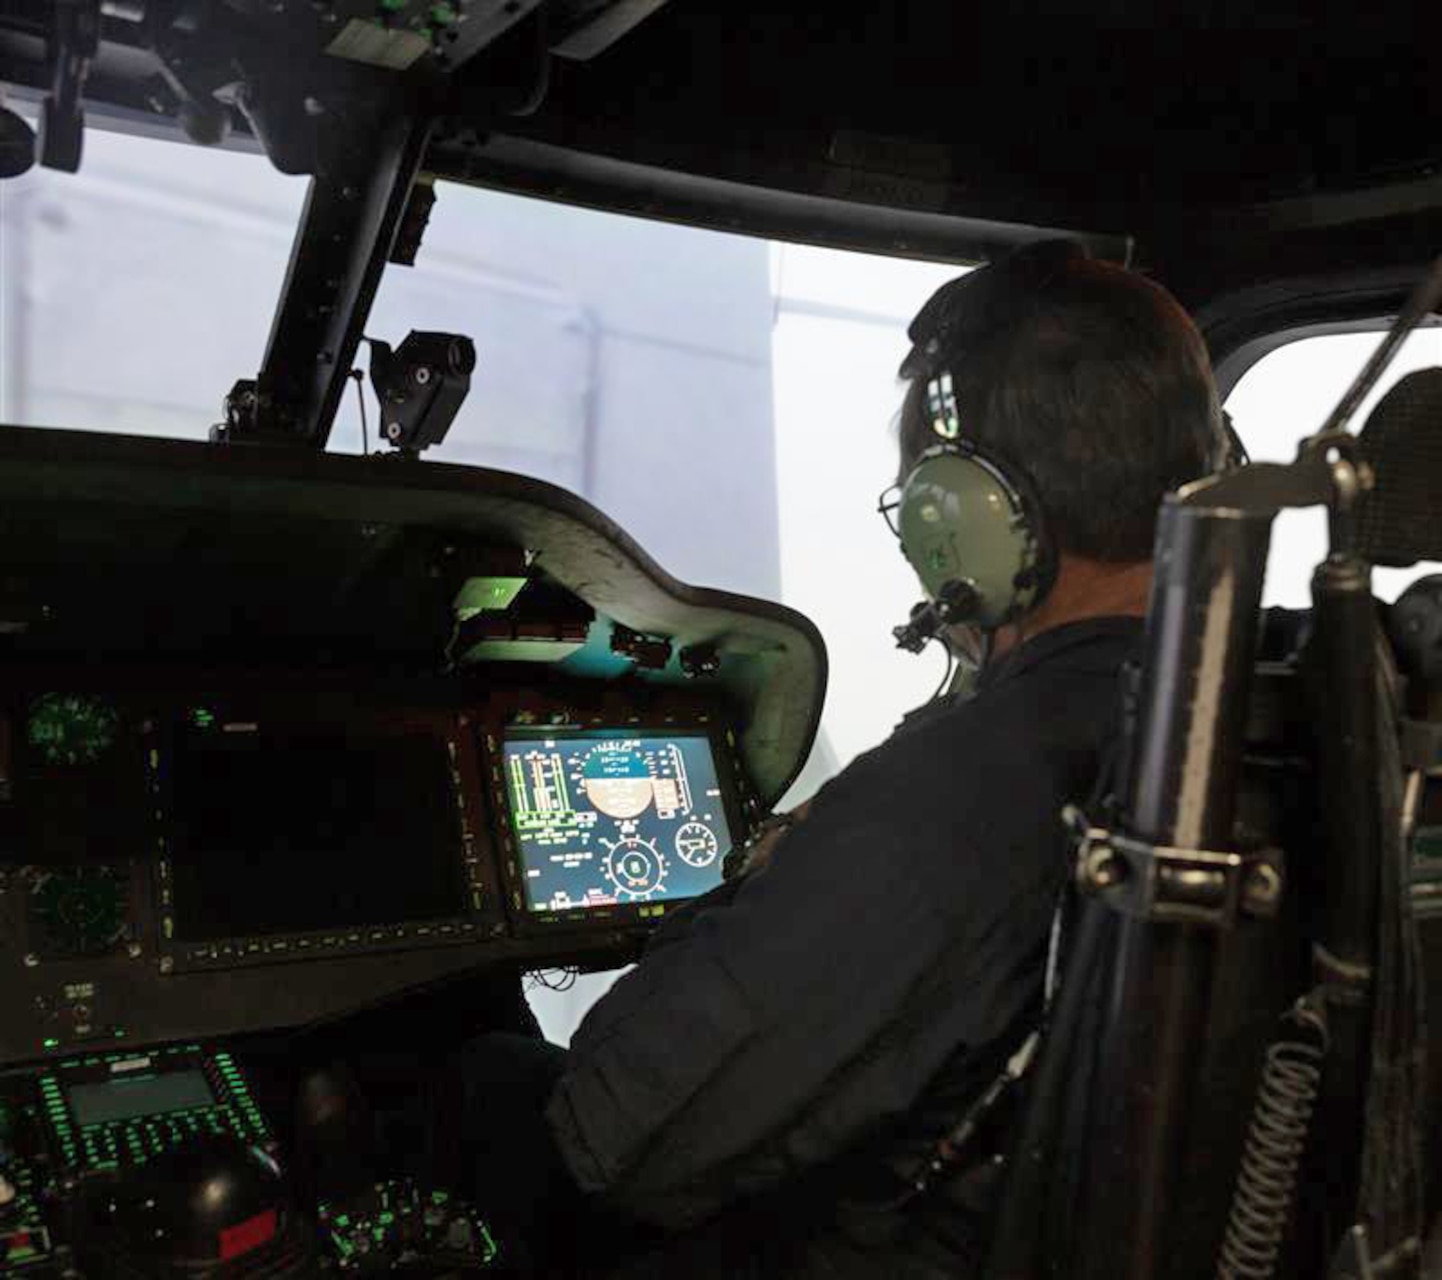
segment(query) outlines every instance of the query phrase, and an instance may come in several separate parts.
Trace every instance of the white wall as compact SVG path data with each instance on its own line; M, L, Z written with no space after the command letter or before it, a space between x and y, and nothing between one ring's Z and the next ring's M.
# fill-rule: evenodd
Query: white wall
M817 756L788 801L804 799L826 776L884 738L902 715L935 692L946 665L936 645L918 657L898 650L890 633L920 597L920 587L876 508L878 494L896 478L898 455L894 422L901 401L896 369L909 349L905 327L924 301L959 269L814 248L778 245L772 250L776 313L773 353L782 599L814 619L827 639L832 675Z

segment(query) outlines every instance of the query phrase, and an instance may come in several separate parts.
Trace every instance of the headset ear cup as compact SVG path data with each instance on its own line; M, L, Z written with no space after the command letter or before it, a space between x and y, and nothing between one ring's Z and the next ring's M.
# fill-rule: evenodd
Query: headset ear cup
M1035 608L1051 587L1056 566L1041 507L1023 478L996 460L966 446L942 445L925 452L904 482L897 515L903 550L931 600L948 600L948 622L965 623L990 631ZM965 611L954 608L954 601L966 600Z
M1046 513L1034 486L1026 475L1018 469L1006 467L1003 472L1020 498L1027 532L1032 544L1031 565L1023 572L1030 575L1033 594L1025 609L1016 611L1012 619L1024 612L1033 612L1046 599L1054 586L1059 566L1059 555Z

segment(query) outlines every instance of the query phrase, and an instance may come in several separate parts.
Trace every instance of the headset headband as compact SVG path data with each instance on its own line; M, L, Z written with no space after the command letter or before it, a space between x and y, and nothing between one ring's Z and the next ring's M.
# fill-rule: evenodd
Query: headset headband
M908 337L913 345L898 371L902 379L935 378L965 357L966 352L979 341L1017 322L1046 287L1072 264L1091 257L1085 248L1073 240L1051 240L1036 243L999 261L947 283L934 293L908 327Z

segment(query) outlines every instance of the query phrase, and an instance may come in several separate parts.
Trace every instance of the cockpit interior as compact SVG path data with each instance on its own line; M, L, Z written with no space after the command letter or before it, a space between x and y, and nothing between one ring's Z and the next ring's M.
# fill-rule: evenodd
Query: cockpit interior
M28 258L10 182L30 172L81 176L109 137L247 160L305 185L267 338L216 385L213 418L190 437L29 420L16 387L44 283L0 284L0 1274L29 1280L281 1280L293 1276L527 1274L523 1251L491 1222L486 1204L434 1181L413 1122L419 1100L479 1030L536 1031L523 975L614 971L684 904L719 886L738 853L823 753L830 648L849 654L845 631L750 592L690 585L634 526L673 467L710 467L727 451L671 447L692 404L726 427L728 383L690 380L658 410L624 511L443 448L462 407L485 400L492 350L463 330L451 298L406 333L375 335L382 285L422 262L448 186L940 267L950 274L1058 231L1165 282L1198 318L1224 400L1269 353L1303 340L1435 338L1442 274L1441 79L1419 45L1365 56L1337 30L1230 6L1086 6L1075 15L1028 3L1006 19L925 2L842 15L680 0L55 0L9 4L0 15L0 249L11 276ZM1082 833L1078 881L1132 930L1144 976L1117 980L1108 1042L1144 1045L1109 1083L1091 1175L1064 1251L1041 1258L1016 1245L1043 1192L1020 1157L990 1276L1442 1276L1442 1043L1415 1080L1427 1188L1418 1231L1376 1218L1349 1234L1370 1131L1365 1064L1427 1047L1425 1026L1385 1045L1363 981L1382 946L1416 947L1408 994L1442 979L1442 592L1430 577L1384 607L1405 689L1409 925L1322 909L1337 1042L1356 1051L1330 1080L1314 1135L1304 1224L1260 1262L1240 1244L1218 1264L1240 1165L1266 1178L1270 1137L1287 1144L1307 1061L1268 1057L1278 1019L1308 975L1305 911L1339 889L1383 912L1299 814L1322 812L1339 845L1377 839L1365 784L1378 760L1357 753L1371 689L1330 697L1354 650L1306 643L1347 602L1319 596L1315 618L1259 636L1202 609L1155 621L1153 659L1214 698L1234 743L1203 799L1239 813L1250 842L1216 852ZM1374 416L1354 454L1338 435L1358 409L1287 430L1285 460L1259 461L1216 500L1264 561L1267 542L1248 521L1295 507L1337 505L1340 463L1368 495L1328 526L1373 565L1414 567L1441 559L1442 399L1435 369L1408 375ZM517 273L503 287L551 311L517 343L527 378L592 403L625 373L582 377L588 319ZM1133 711L1156 732L1157 768L1195 777L1213 746L1196 708L1167 720L1135 710L1163 687L1139 681ZM122 301L129 323L164 334L198 322L138 290ZM866 570L827 599L856 627L889 632L868 607ZM859 298L798 304L816 324L874 322ZM742 482L717 478L715 504L691 518L726 526ZM810 488L825 488L828 439L805 445ZM498 412L507 447L545 434ZM101 307L105 281L78 282L77 311ZM1275 1126L1249 1129L1259 1079ZM139 376L165 410L166 363ZM365 432L361 451L337 448L337 422ZM1320 1150L1344 1170L1318 1190Z

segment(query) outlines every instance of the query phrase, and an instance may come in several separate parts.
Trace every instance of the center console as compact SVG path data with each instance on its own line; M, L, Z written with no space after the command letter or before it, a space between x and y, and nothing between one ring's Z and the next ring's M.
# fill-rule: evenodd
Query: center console
M722 858L755 817L732 735L716 702L671 691L588 691L585 685L458 687L233 678L220 688L183 671L147 678L133 669L64 685L42 669L0 676L0 998L0 1272L50 1280L172 1277L277 1279L308 1274L477 1271L506 1266L506 1248L478 1206L377 1163L361 1180L316 1187L289 1115L269 1116L236 1044L340 1019L386 997L434 989L440 979L554 964L623 958L669 910L720 883Z
M500 1267L503 1248L479 1208L407 1177L383 1178L332 1197L302 1202L283 1162L271 1124L258 1108L244 1073L232 1055L190 1044L141 1053L110 1053L67 1058L41 1071L12 1073L0 1079L0 1273L43 1280L175 1276L281 1279L322 1274L463 1273Z

